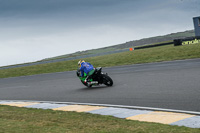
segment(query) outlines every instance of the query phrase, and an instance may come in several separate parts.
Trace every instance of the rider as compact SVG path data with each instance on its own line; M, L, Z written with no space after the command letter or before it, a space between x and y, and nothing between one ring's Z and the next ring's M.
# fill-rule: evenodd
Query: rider
M92 65L88 62L83 61L85 60L80 60L78 63L79 69L81 73L81 75L79 76L84 77L84 73L88 74L87 75L87 76L84 82L86 83L86 81L88 86L89 86L93 83L97 83L95 81L91 83L90 81L89 83L89 81L95 70L93 66L94 65Z

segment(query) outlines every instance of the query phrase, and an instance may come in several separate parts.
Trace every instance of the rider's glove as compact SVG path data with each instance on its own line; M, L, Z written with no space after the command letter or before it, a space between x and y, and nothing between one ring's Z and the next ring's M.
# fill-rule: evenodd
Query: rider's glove
M81 75L81 74L80 70L77 70L77 76L80 77Z

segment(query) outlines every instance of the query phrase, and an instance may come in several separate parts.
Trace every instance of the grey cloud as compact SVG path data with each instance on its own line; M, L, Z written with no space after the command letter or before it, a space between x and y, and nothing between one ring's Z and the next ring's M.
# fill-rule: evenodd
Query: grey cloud
M94 48L107 46L147 37L152 36L167 34L180 31L189 30L193 28L192 19L193 16L199 15L200 11L199 10L200 0L142 0L0 0L0 46L4 52L0 52L1 62L0 67L5 57L7 57L5 61L10 64L17 63L11 59L12 53L8 50L11 48L17 59L20 64L20 60L25 61L33 61L29 59L25 59L28 51L30 57L34 60L62 54ZM37 55L33 52L30 51L37 46L42 46L46 51L38 51Z

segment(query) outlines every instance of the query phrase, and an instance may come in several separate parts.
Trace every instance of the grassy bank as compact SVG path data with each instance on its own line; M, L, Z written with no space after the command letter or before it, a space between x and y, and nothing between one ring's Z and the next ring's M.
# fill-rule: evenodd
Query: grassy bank
M200 58L200 43L196 44L184 46L180 46L174 47L173 45L163 46L138 50L119 53L108 55L93 57L84 59L94 65L95 67L99 66L104 67L112 66L125 65L143 63L166 61L182 59ZM0 78L12 77L30 75L44 73L49 73L67 71L76 70L77 68L77 64L78 60L70 60L72 61L67 61L54 63L44 64L32 66L25 67L0 70Z
M122 133L135 132L135 133L139 132L166 133L192 133L190 132L196 133L200 132L200 129L195 129L184 127L173 126L155 123L140 122L136 121L115 118L111 116L103 116L86 113L67 112L61 111L57 111L37 109L20 108L16 107L4 106L0 106L0 132L19 133L37 132L40 133L50 132L55 133L75 132L80 133L88 133L92 132L97 133L109 132Z

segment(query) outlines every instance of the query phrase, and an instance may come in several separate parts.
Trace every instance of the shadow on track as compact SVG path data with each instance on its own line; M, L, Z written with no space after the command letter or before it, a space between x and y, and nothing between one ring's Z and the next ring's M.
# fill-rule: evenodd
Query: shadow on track
M92 91L96 90L105 89L111 88L112 87L104 86L96 86L92 87L84 87L77 90L78 91Z

